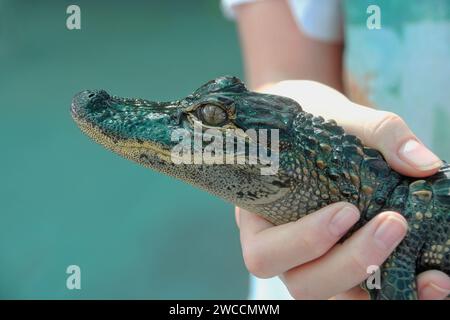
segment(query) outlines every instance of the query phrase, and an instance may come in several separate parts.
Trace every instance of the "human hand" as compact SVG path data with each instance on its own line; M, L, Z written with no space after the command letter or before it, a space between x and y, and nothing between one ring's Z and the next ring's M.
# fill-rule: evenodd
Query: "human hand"
M381 265L405 236L407 229L407 222L400 214L393 212L385 212L378 215L343 243L335 244L360 217L357 208L347 203L336 203L309 215L295 222L277 226L254 214L237 208L236 217L239 228L245 264L251 273L262 278L279 276L295 299L324 299L332 297L339 299L363 299L369 297L358 285L367 278L367 265ZM436 172L442 162L418 140L400 117L392 113L372 109L354 104L338 92L324 85L310 81L284 81L262 90L267 93L287 96L299 102L304 110L323 117L336 120L347 132L358 136L365 144L382 152L391 167L404 175L420 177L428 176ZM450 278L442 272L433 270L420 274L417 279L419 299L444 299L450 292Z

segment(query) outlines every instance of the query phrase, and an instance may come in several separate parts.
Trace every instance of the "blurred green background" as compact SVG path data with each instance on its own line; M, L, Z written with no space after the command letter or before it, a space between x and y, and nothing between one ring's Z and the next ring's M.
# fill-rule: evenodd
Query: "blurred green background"
M74 299L79 298L246 298L248 276L243 265L232 206L180 182L131 163L98 146L82 135L71 119L69 109L71 98L78 91L89 88L103 88L117 95L167 100L185 96L209 79L226 74L242 76L239 48L233 24L223 18L218 1L205 0L187 1L24 1L0 0L0 137L1 141L0 174L0 298ZM81 30L66 30L66 8L70 3L81 6ZM72 263L81 267L81 290L67 290L65 269Z

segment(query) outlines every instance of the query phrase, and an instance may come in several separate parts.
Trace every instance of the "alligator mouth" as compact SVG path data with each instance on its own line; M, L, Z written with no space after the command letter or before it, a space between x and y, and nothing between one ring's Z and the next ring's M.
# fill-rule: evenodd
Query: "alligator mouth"
M72 101L70 110L71 114L74 119L78 119L79 118L79 114L78 113L79 108L76 103L76 101Z
M171 154L171 150L162 144L151 141L141 141L137 139L123 138L112 133L91 122L83 116L82 108L78 105L76 101L73 101L70 109L71 115L75 122L82 132L97 143L127 159L137 162L148 167L152 167L145 161L143 161L143 155L150 156L155 156L165 162L173 163L173 155Z

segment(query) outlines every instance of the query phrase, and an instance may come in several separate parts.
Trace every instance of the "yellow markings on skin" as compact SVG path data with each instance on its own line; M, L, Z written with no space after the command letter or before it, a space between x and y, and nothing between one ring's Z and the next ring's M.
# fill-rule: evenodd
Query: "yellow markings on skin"
M420 186L424 184L425 183L427 182L424 180L417 180L410 184L410 189L412 189Z
M322 160L320 159L316 161L316 165L321 169L324 169L326 166L325 162Z
M351 175L350 173L350 178L353 185L357 187L359 187L360 183L360 178L356 175L352 173Z
M334 195L338 195L339 194L339 190L335 187L334 186L330 186L329 190L330 194Z
M373 191L373 188L369 186L362 186L362 188L361 189L364 194L368 196L372 195Z
M331 152L332 149L330 145L324 143L320 143L319 146L321 149L323 151L327 153Z
M115 141L110 137L105 134L98 128L84 120L74 117L76 122L82 131L90 137L96 142L102 145L106 148L121 155L126 158L147 166L149 165L139 160L140 153L149 152L157 156L162 160L168 162L172 161L170 150L166 150L156 143L151 143L147 141L140 143L135 140L119 140Z
M431 251L427 252L426 251L423 255L425 259L424 260L425 263L437 264L440 265L444 256L442 253L439 253L444 249L445 252L445 248L441 245L440 244L438 245L435 244L431 246Z
M412 193L412 194L420 200L425 202L429 202L431 200L432 196L432 192L428 190L419 190L421 191L416 191Z
M326 182L327 180L327 178L323 175L320 174L319 176L319 180L323 182Z
M425 217L427 218L431 218L432 217L432 213L428 211L425 213Z
M442 258L445 256L441 253L429 252L425 252L423 255L425 264L426 263L439 264L442 262Z
M422 220L423 219L423 215L422 212L418 211L419 212L416 212L415 216L417 220Z
M419 229L421 227L417 224L415 224L413 225L415 229Z

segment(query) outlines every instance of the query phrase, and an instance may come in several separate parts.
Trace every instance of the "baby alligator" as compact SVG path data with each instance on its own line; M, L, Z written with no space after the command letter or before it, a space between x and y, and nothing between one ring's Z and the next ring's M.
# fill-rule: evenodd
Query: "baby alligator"
M199 187L238 206L259 214L276 225L293 221L334 202L347 201L357 206L361 212L360 220L347 236L383 210L393 210L399 212L407 219L409 227L406 237L380 268L381 288L369 290L372 299L417 299L415 278L418 273L430 269L441 270L450 276L450 166L446 164L433 176L419 180L404 176L392 170L378 151L364 146L358 138L348 134L332 120L328 120L305 113L297 102L285 97L248 91L242 82L235 77L225 76L208 82L184 99L168 102L157 102L112 96L103 90L89 90L78 93L73 100L70 112L81 130L100 144L126 158ZM268 158L277 160L276 170L264 174L262 169L270 169L267 162L263 163L261 154ZM231 146L231 152L220 152L220 148L210 149L214 141L216 147ZM204 158L198 158L198 154L209 155L209 162ZM184 141L186 137L193 137L194 143ZM221 161L230 154L233 161ZM278 133L269 137L269 131ZM257 145L259 154L252 147Z

